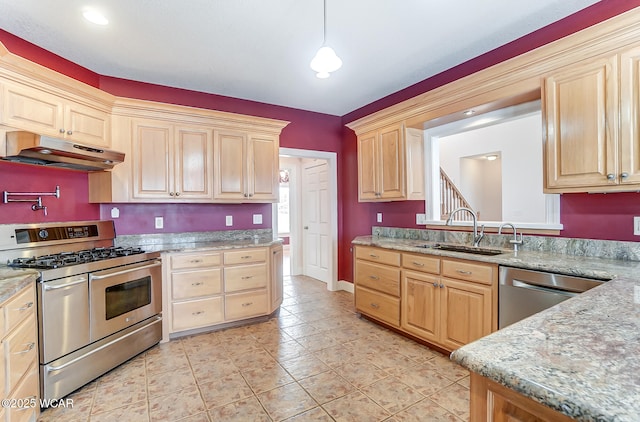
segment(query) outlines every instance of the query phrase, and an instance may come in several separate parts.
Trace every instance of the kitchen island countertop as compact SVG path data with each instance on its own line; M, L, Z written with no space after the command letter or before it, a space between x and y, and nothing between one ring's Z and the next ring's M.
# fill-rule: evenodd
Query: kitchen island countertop
M611 281L460 348L452 353L451 359L466 368L579 421L640 422L640 297L640 281L624 277Z

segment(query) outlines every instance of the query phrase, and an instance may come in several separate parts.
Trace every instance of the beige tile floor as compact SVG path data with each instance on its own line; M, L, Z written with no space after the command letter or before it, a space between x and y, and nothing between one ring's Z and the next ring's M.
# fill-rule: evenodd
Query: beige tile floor
M353 296L346 292L328 292L324 284L311 278L285 276L285 300L278 317L259 324L181 338L156 346L73 393L73 408L46 409L41 416L40 421L115 421L119 422L166 421L200 422L211 421L468 421L469 380L468 371L449 361L447 357L358 317L353 308Z

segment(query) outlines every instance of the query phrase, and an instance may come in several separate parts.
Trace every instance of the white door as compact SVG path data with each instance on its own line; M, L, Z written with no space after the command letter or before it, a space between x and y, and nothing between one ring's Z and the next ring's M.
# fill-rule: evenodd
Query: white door
M331 232L331 219L329 189L328 164L326 160L316 160L303 164L302 191L303 254L304 258L303 262L304 274L322 281L328 283L332 275L331 262L332 251Z

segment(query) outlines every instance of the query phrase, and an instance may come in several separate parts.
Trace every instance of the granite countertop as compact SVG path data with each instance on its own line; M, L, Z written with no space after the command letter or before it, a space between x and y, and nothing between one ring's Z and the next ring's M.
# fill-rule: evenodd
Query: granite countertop
M39 272L29 269L16 269L8 267L0 267L0 303L4 302L27 285L35 282Z
M640 261L629 261L559 254L546 252L520 251L516 253L511 249L504 249L504 254L489 256L419 247L419 245L432 245L438 242L420 240L368 236L357 236L351 243L357 245L376 246L400 251L464 259L490 263L533 270L544 271L584 277L608 280L618 277L635 277L640 271Z
M282 243L281 239L274 240L261 238L256 240L252 239L234 240L207 241L187 242L178 242L138 245L146 251L151 252L190 252L216 250L236 249L254 247L268 247Z
M579 421L636 422L640 420L640 296L640 281L624 277L603 284L578 296L480 339L453 352L450 358L472 371L480 374Z

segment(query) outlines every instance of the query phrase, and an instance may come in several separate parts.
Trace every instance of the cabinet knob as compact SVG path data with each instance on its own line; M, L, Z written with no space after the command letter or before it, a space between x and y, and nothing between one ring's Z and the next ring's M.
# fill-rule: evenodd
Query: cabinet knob
M439 285L440 288L444 288L444 285L442 284Z
M250 194L247 196L252 197L253 197L253 194Z
M66 135L72 135L73 132L70 130L69 129L66 133L68 134Z
M245 198L248 197L248 194L245 193L244 196Z
M64 128L60 128L62 129L59 129L59 131L62 135L63 134L66 132Z
M170 197L171 196L174 196L174 192L169 192Z
M615 180L615 175L611 173L607 174L607 180L611 180L609 181Z
M438 287L438 283L436 282L431 283L433 284L433 286L437 288Z
M175 196L180 196L180 194L181 193L177 192L176 191Z
M624 172L620 174L620 177L623 179L625 179L630 175L626 172Z

